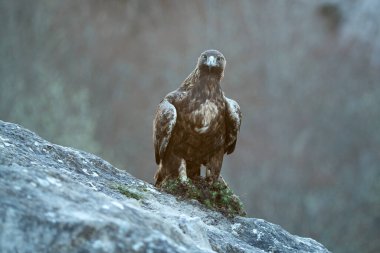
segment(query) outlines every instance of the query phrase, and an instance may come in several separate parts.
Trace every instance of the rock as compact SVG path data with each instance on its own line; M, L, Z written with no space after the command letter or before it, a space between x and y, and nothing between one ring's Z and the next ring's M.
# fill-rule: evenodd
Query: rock
M292 235L280 227L260 219L239 217L227 218L219 213L207 209L196 201L180 201L171 195L160 192L150 184L135 178L125 171L119 170L97 156L71 148L59 146L42 139L34 133L15 124L0 121L0 252L169 252L329 252L324 246L313 240Z

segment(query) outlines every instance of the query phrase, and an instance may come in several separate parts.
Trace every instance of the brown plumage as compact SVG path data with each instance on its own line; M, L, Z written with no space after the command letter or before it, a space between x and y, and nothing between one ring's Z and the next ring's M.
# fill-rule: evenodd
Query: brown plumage
M201 54L196 67L178 89L166 95L158 106L153 123L153 137L156 162L159 166L155 176L155 185L159 186L165 178L179 178L180 171L185 172L188 178L195 179L200 176L201 165L206 166L206 177L214 182L219 179L224 153L230 154L234 151L241 121L241 114L239 106L235 101L225 97L220 85L220 81L223 77L226 62L224 57L218 50L207 50Z

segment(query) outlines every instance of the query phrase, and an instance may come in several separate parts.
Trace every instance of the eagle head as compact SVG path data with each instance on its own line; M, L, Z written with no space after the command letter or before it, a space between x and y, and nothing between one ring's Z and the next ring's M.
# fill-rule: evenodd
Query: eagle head
M202 53L199 58L197 66L201 73L208 74L216 74L221 76L222 78L225 68L226 62L225 58L223 54L217 50L207 50Z

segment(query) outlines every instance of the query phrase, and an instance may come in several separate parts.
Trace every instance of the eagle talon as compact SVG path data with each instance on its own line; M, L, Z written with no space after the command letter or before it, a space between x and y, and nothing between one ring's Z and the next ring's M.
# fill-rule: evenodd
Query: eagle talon
M212 186L215 182L219 181L217 179L211 176L210 177L206 177L206 180L209 186Z

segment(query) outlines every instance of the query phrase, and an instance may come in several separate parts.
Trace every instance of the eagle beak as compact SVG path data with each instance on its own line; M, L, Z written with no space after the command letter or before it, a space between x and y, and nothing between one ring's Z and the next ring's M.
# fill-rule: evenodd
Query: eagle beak
M209 56L207 60L206 65L210 67L208 68L212 67L217 66L216 62L216 58L213 56Z

